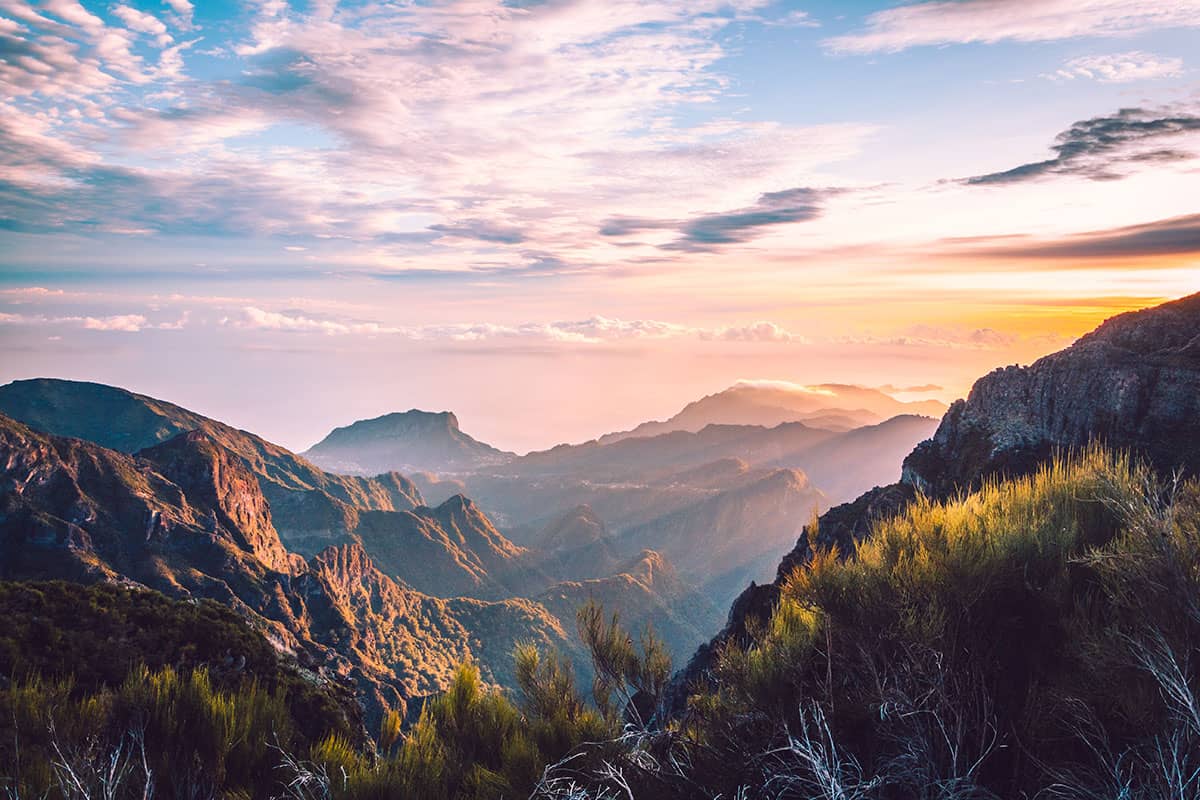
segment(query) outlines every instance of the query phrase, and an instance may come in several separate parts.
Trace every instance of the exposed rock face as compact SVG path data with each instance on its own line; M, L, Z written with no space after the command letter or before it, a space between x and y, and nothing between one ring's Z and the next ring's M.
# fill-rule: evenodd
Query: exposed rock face
M454 472L508 462L514 455L478 441L461 431L457 418L450 412L426 412L414 409L356 422L334 430L304 454L327 469L358 474L371 474L392 470L442 472Z
M158 473L178 485L189 500L210 511L209 525L214 531L223 530L248 552L254 553L269 568L288 572L293 559L285 550L273 525L269 506L254 475L234 456L201 431L190 431L164 443L139 452L140 457L152 463Z
M1200 294L1157 307L1115 316L1065 350L1046 357L1025 368L1012 367L996 370L978 381L965 401L960 400L949 409L933 438L917 447L904 463L904 481L937 496L974 487L986 475L1027 473L1057 449L1078 448L1096 440L1115 448L1130 449L1166 472L1180 467L1193 474L1200 470Z

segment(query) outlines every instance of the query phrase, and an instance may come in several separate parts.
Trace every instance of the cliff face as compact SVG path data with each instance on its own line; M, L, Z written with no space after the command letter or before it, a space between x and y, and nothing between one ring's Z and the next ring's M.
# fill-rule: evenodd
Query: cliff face
M1194 474L1200 467L1200 294L1165 305L1114 317L1065 350L1046 357L1025 368L1009 367L994 371L977 382L966 400L957 401L947 412L932 439L920 444L904 462L904 481L937 497L975 486L986 475L1027 473L1057 449L1077 448L1097 440L1114 448L1132 450L1163 471L1181 468Z

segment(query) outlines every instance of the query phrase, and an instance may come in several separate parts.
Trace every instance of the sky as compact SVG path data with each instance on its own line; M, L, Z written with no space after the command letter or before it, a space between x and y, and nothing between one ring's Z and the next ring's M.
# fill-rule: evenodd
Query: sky
M670 416L687 402L747 378L913 388L901 398L954 400L986 371L1057 351L1110 315L1200 291L1200 0L951 0L914 3L740 0L446 0L437 2L0 0L0 381L43 375L101 381L173 401L300 450L338 424L407 408L455 411L465 430L500 447L525 451Z

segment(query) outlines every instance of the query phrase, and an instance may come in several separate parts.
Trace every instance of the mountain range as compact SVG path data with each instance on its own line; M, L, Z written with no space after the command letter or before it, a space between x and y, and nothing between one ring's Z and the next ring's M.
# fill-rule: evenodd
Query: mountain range
M1028 473L1053 453L1099 441L1147 459L1160 470L1195 474L1200 455L1200 295L1113 319L1068 348L1023 368L1007 367L985 376L937 421L907 413L845 430L797 420L707 422L696 430L642 428L643 435L620 435L516 457L461 433L452 415L390 415L389 431L458 446L415 449L418 474L340 475L256 436L163 401L110 386L57 380L18 381L0 388L0 578L107 582L146 587L176 598L211 599L235 611L312 676L353 684L371 717L386 707L415 709L421 698L444 689L456 664L473 658L492 682L513 686L512 648L521 640L560 650L586 675L590 666L573 631L575 609L596 599L635 626L651 623L678 656L716 633L674 680L676 698L707 677L717 650L740 643L769 615L788 576L811 558L811 546L836 544L849 555L879 517L903 508L921 494L947 498L993 479ZM374 440L369 425L331 439L357 464L390 465L361 458L357 448L389 458L397 436ZM438 475L428 468L458 452L457 470ZM822 510L815 530L805 527Z

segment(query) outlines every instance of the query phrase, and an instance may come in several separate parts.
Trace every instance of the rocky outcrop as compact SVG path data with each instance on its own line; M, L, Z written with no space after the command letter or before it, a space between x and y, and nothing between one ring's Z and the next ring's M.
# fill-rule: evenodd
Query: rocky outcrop
M1200 469L1200 294L1157 307L1115 316L1065 350L1045 357L1028 367L1006 367L979 379L966 399L953 403L932 439L918 446L904 462L904 481L937 497L976 486L986 476L1024 474L1058 450L1083 447L1094 441L1136 453L1164 472L1180 468L1194 474Z

